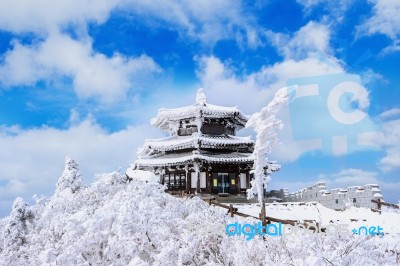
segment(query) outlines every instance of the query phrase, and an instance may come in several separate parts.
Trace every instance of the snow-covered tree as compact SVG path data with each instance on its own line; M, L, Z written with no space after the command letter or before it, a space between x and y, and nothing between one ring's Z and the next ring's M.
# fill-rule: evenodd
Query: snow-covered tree
M159 183L153 173L136 171L130 182L126 182L126 176L118 172L97 175L93 183L86 187L81 187L78 193L60 193L47 198L30 207L20 199L17 199L9 216L0 220L0 265L165 265L350 265L391 265L395 265L400 253L396 246L399 238L397 227L399 213L381 213L386 222L384 230L389 230L389 221L393 226L390 235L383 238L368 238L357 236L340 237L323 234L308 234L304 233L291 237L268 237L264 239L257 235L249 241L243 236L229 236L225 234L224 226L237 222L243 224L252 224L258 221L252 218L230 217L224 209L210 205L198 197L190 198L177 198L165 192L165 187ZM222 227L219 232L203 230L199 232L192 229L201 225L215 229ZM151 178L138 178L140 174L152 176ZM355 213L349 213L348 216L355 217Z
M56 188L56 193L59 193L63 191L68 190L73 193L74 193L82 187L82 175L79 169L79 167L77 163L69 156L68 155L65 159L65 167L63 172L57 183Z
M29 205L21 198L19 197L15 199L13 204L11 214L5 220L4 224L3 239L2 244L0 240L0 250L5 253L9 255L9 259L12 259L14 255L26 242L26 236L28 232L28 228L29 224L33 218L33 215Z
M256 140L253 154L254 158L254 163L253 170L254 178L251 182L251 188L247 190L249 200L258 194L258 202L262 205L263 201L264 189L270 180L270 174L274 171L278 170L281 166L273 162L268 161L268 156L274 148L279 142L276 131L282 127L282 121L276 118L276 115L283 105L287 104L293 91L293 87L284 87L277 91L274 98L266 107L262 108L260 112L253 114L247 122L246 127L252 127L256 133ZM265 174L265 166L267 168Z

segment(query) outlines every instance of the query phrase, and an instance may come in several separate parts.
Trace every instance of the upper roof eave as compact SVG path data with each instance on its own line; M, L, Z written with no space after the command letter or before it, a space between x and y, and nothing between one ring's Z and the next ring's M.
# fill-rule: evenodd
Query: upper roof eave
M170 129L170 123L182 121L180 120L193 119L198 117L209 118L229 118L239 127L244 127L247 122L249 117L243 113L235 107L227 107L212 105L206 103L202 105L197 103L196 104L184 107L171 109L164 109L166 108L159 109L158 113L156 117L151 119L152 126L162 129Z

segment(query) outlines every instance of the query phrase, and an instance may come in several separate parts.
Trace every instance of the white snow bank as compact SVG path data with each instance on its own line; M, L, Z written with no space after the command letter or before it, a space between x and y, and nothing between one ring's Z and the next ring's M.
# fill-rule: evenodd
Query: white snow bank
M350 206L343 211L337 211L325 207L319 203L315 202L311 203L311 202L301 205L297 202L293 203L282 203L266 204L266 215L276 218L287 220L303 221L306 220L313 220L323 226L327 226L331 224L348 224L350 228L364 226L381 226L387 238L384 240L389 240L389 236L391 238L400 239L400 232L399 228L400 220L400 211L392 209L383 208L382 213L374 212L369 209ZM257 204L240 205L240 204L234 206L238 208L238 211L244 213L257 217L261 207Z
M126 174L129 178L137 180L144 182L155 182L159 181L159 178L152 172L140 170L136 170L135 171L134 166L132 166L126 170Z
M259 235L247 241L244 236L228 236L224 234L224 226L237 221L241 223L254 223L252 219L229 218L226 214L226 210L210 206L199 198L183 199L174 197L164 192L165 187L151 180L143 182L138 178L128 179L125 174L115 173L98 175L95 181L88 187L79 187L75 190L57 188L58 193L47 199L37 199L35 206L28 206L20 197L15 201L11 214L0 221L0 265L260 265L321 265L329 261L335 265L369 265L373 264L392 265L396 264L396 251L392 244L380 245L374 238L368 239L364 237L335 237L317 234L293 238L267 237L264 241ZM190 228L209 225L211 229L202 232L190 230ZM63 176L69 176L68 180L78 180L64 171ZM69 182L76 187L76 182Z

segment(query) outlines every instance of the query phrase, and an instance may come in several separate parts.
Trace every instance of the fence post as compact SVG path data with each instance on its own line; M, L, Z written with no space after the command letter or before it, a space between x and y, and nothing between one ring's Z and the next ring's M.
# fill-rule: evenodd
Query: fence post
M230 203L229 208L230 216L233 217L234 217L233 209L233 205L231 204Z

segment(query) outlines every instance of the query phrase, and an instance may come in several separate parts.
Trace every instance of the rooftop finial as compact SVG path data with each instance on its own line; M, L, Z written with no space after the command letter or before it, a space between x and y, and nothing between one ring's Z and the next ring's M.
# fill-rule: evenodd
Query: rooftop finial
M196 103L201 105L205 105L206 103L206 98L203 88L199 88L197 92L196 99Z

